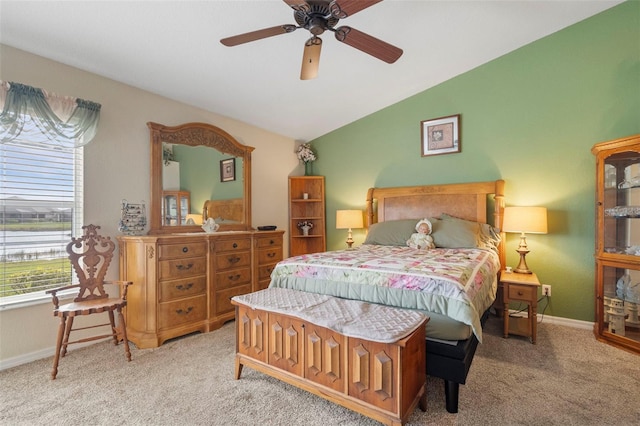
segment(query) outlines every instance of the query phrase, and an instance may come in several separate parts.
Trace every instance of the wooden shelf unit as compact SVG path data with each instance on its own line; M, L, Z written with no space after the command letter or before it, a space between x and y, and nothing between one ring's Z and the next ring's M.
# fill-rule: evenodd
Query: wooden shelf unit
M289 252L290 256L326 251L326 239L325 198L325 185L324 176L298 176L289 178ZM298 224L305 221L314 224L308 235L304 235ZM304 198L303 194L307 194L309 198Z

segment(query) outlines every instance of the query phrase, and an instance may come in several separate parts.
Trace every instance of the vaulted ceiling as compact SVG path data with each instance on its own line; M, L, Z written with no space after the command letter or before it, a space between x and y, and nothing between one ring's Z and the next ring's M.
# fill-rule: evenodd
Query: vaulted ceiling
M622 2L603 0L506 0L494 1L472 0L385 0L341 20L338 26L347 25L403 49L404 53L394 64L388 64L339 41L329 32L324 33L318 78L304 81L299 79L304 43L311 35L304 29L233 47L222 46L220 39L242 33L283 24L295 24L292 8L282 0L182 1L14 1L0 0L0 42L87 71L229 117L299 140L310 140L431 87Z

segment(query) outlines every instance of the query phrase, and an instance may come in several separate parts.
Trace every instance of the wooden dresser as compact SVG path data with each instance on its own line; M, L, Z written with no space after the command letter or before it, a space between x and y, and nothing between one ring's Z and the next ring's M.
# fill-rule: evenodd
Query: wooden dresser
M230 300L233 296L252 292L268 286L271 272L276 263L282 259L283 231L235 231L210 234L198 233L137 236L118 236L120 263L120 278L135 283L129 288L125 313L128 338L139 348L159 347L166 340L194 332L207 332L218 328L235 317L235 310Z

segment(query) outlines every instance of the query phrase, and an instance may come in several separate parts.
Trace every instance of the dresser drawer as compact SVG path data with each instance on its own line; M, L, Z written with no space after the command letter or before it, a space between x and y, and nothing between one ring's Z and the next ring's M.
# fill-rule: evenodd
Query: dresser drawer
M518 300L529 301L537 299L537 287L533 286L513 284L509 284L508 293L508 300Z
M271 263L275 263L282 260L282 247L274 247L268 248L259 249L258 254L258 263L261 264Z
M273 237L265 237L261 238L258 238L257 243L257 247L260 248L280 246L282 246L282 238L278 237L279 238Z
M197 258L192 258L169 260L164 260L159 262L159 267L160 271L159 276L161 280L165 279L182 278L206 274L206 257L199 257Z
M258 267L258 280L270 280L270 276L275 267L275 264L271 264L267 265L263 265Z
M203 241L201 242L193 242L177 244L162 244L158 246L158 257L160 260L167 259L206 256L207 252L207 243Z
M251 246L251 240L248 238L243 238L239 239L227 240L215 241L215 249L217 253L227 251L250 250Z
M218 290L245 284L251 283L251 273L250 268L246 267L245 268L233 269L216 273L216 289Z
M207 315L207 299L205 294L194 298L184 299L178 301L160 304L159 309L158 324L160 329L173 328L179 325L205 320Z
M231 268L236 268L246 266L250 266L251 262L251 255L249 251L234 253L236 252L221 253L216 255L216 266L218 270L221 270Z
M251 286L252 285L248 284L243 286L234 287L216 292L215 300L216 308L216 315L222 315L226 313L232 313L235 309L234 305L232 305L231 300L232 297L238 295L246 294L251 292Z
M206 275L201 275L185 279L165 281L160 281L160 302L165 302L186 297L190 297L201 294L204 294L206 290Z

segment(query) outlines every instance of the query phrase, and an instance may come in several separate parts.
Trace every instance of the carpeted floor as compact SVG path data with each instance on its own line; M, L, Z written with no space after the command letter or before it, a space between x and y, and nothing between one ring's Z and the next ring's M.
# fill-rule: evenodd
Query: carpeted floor
M213 333L193 335L171 341L156 349L139 350L132 347L133 362L126 363L122 349L106 342L70 352L61 362L57 381L50 380L51 358L37 361L0 372L0 425L57 425L61 424L140 425L378 425L374 421L245 367L240 380L233 380L235 325L232 321ZM466 385L461 387L459 414L450 414L445 411L442 380L428 380L428 409L425 413L417 409L408 420L411 425L640 425L640 357L596 341L590 331L543 323L539 325L538 344L534 345L519 337L501 338L501 321L491 317L485 331L485 343L479 346Z

